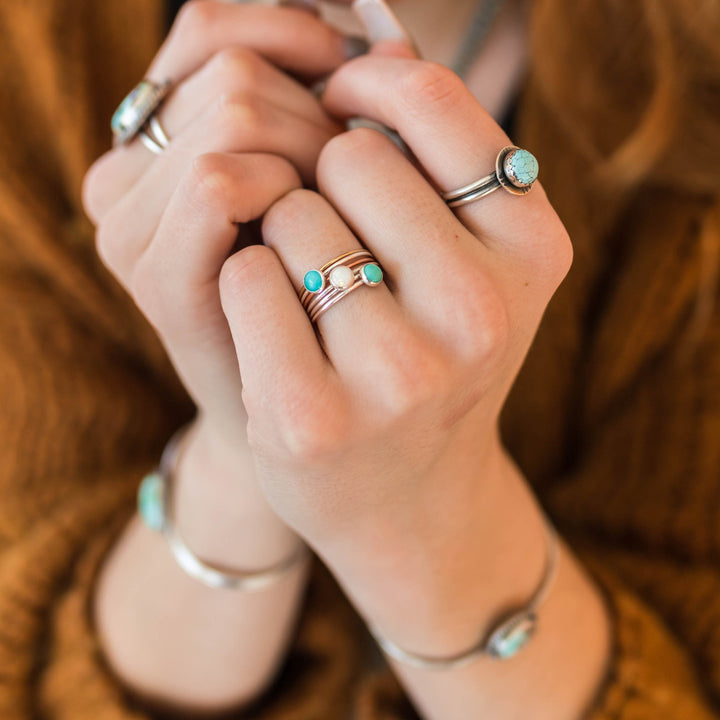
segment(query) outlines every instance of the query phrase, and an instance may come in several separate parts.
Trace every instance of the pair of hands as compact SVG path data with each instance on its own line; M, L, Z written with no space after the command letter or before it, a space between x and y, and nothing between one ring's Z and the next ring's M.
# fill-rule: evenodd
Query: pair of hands
M498 416L548 302L570 266L572 251L566 232L539 184L522 199L500 191L453 213L438 194L490 173L498 150L511 142L456 76L443 67L415 58L410 47L381 42L366 56L347 61L346 39L310 13L295 9L194 0L186 6L146 75L157 82L170 77L176 86L157 114L173 141L160 157L153 156L137 141L106 153L88 172L84 189L85 209L98 226L98 252L153 325L204 420L230 458L235 446L251 443L263 493L278 515L317 549L330 550L414 524L419 516L463 504L503 454L497 431ZM366 246L384 267L386 284L352 293L318 320L323 346L297 297L305 273L340 253ZM418 160L414 165L382 134L364 128L343 133L345 118L364 116L397 129ZM239 229L262 217L262 245L238 244ZM304 84L332 72L320 101Z

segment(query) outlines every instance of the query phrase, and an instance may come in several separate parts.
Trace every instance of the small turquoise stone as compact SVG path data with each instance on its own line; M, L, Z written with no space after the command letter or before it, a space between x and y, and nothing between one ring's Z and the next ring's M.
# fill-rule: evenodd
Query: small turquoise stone
M363 266L363 272L364 276L369 284L378 284L382 281L383 277L383 273L381 269L378 265L373 263L370 263Z
M526 645L530 638L530 634L526 631L522 630L517 630L511 634L497 645L498 655L503 659L509 659L515 655Z
M506 174L512 183L518 187L526 187L530 185L537 179L539 171L539 165L537 160L533 154L526 150L522 149L518 149L508 154L505 160L505 168Z
M113 115L111 121L111 127L114 132L122 132L128 123L123 120L129 109L133 107L139 95L147 91L147 83L141 81L138 86L131 91L121 103Z
M324 286L324 277L318 270L311 270L304 276L304 286L309 293L318 293Z
M145 476L139 487L137 500L139 513L146 526L152 530L157 531L162 531L164 524L163 480L158 473L152 472Z
M509 659L518 653L529 641L533 635L536 628L536 619L534 615L521 612L503 623L492 635L488 644L488 652L493 657L501 659Z

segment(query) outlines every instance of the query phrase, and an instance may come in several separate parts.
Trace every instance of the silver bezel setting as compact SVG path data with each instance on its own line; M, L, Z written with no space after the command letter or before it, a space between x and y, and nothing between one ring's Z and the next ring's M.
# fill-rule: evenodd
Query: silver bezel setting
M140 131L168 94L171 88L171 82L167 80L161 84L145 79L140 82L122 101L115 112L118 113L131 94L137 91L138 95L130 106L124 109L117 122L114 114L111 124L115 145L125 144L134 138Z

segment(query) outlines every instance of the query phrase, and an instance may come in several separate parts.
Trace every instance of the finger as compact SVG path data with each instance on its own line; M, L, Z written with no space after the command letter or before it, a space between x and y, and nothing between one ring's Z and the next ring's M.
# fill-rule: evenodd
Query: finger
M169 78L176 82L194 72L223 47L239 45L256 51L277 66L303 76L320 76L332 71L348 58L347 42L342 34L311 14L295 9L281 8L258 4L244 4L221 2L214 0L191 0L181 10L168 37L148 70L147 77L159 82Z
M361 287L344 297L318 317L317 324L327 355L341 377L346 381L357 386L372 380L368 375L368 368L385 366L378 358L388 354L407 331L405 319L385 282L375 287ZM302 289L304 276L309 270L317 269L345 252L364 249L329 203L319 195L307 190L296 190L285 196L270 209L263 220L263 241L276 252L298 292ZM358 340L362 346L363 361L358 363Z
M467 289L490 261L487 250L459 221L427 181L388 138L374 130L360 128L334 138L323 150L318 166L318 182L321 190L364 244L374 253L392 279L394 294L398 302L436 334L445 335L460 322L460 316L467 307ZM428 288L432 288L432 302L428 302ZM470 317L466 323L471 324L478 318Z
M313 182L317 156L329 138L329 134L297 117L254 99L251 105L245 98L232 96L220 100L190 127L185 133L181 134L151 166L139 181L102 217L98 229L98 243L101 254L121 279L127 277L136 259L150 241L165 207L177 185L177 181L196 157L211 152L228 153L249 152L268 153L284 157L297 168L306 182Z
M343 117L361 114L396 129L411 149L440 191L454 190L493 172L498 151L512 143L493 118L483 109L458 76L443 66L428 62L397 58L371 56L358 59L340 68L329 81L322 100L330 112ZM501 190L474 203L457 209L458 216L471 230L484 233L491 244L496 238L512 245L513 239L526 242L529 227L541 225L547 215L547 200L539 187L525 197L517 197Z
M189 390L197 398L216 398L223 395L217 392L217 387L236 387L237 364L228 326L221 308L218 281L220 270L235 244L238 234L238 225L259 217L281 196L300 185L299 177L290 164L279 157L255 154L206 154L196 159L179 183L168 204L152 241L134 264L128 283L133 297L160 334ZM225 398L231 406L241 402L241 397Z
M310 91L270 64L253 51L237 46L224 49L217 53L198 71L179 84L168 97L156 114L170 139L176 138L209 107L225 95L246 95L295 115L331 133L339 132L340 127L331 121ZM86 204L91 217L98 219L134 185L142 174L157 159L137 138L127 145L112 151L90 170Z
M252 423L247 428L251 440L264 434L282 438L286 447L301 449L305 442L300 434L304 428L309 438L322 436L321 425L333 421L324 410L336 404L332 399L340 394L340 384L336 374L322 352L312 327L280 260L271 248L255 245L243 249L231 256L222 267L219 284L222 306L231 331L244 389L243 398Z

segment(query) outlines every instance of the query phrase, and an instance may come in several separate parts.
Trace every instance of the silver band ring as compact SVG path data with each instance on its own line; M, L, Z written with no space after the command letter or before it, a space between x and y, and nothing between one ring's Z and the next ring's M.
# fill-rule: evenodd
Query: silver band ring
M443 193L442 197L450 207L458 207L475 201L501 188L514 195L525 195L530 191L538 175L539 166L536 158L528 151L515 146L509 146L502 149L498 154L496 160L496 167L494 172L459 189Z
M362 286L375 287L383 281L383 271L372 254L367 249L345 252L334 258L318 269L312 269L305 274L300 300L311 321L315 323L322 314L339 301Z
M153 114L139 133L139 137L142 143L155 154L160 154L166 149L170 142L169 137L157 118L156 114Z
M130 141L141 131L153 114L161 104L171 89L171 84L169 80L159 83L144 79L124 98L113 115L111 122L111 128L114 138L114 145L124 144Z

